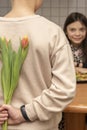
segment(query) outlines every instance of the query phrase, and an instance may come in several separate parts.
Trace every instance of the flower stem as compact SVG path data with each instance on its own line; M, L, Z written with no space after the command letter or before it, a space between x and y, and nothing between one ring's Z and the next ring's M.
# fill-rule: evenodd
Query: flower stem
M2 127L2 130L7 130L7 121L5 121Z

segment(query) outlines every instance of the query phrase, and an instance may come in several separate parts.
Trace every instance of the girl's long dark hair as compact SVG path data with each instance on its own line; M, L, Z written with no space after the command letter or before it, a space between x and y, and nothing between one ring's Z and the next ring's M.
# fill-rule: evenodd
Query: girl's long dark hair
M64 29L65 35L67 32L67 26L72 23L77 21L81 22L87 29L87 20L86 16L82 14L77 12L74 12L72 13L67 17L65 21L63 31ZM87 63L87 34L86 32L86 37L83 41L82 43L82 47L84 55L85 62ZM71 42L68 38L69 42L70 43ZM67 38L69 37L67 36L66 34Z

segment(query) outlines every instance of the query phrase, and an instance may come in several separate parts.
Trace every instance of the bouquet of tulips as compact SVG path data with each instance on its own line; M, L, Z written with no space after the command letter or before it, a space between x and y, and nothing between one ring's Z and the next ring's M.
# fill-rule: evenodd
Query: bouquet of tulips
M16 89L18 82L20 74L21 69L27 54L28 53L29 43L28 37L24 37L23 39L20 39L20 44L19 48L17 52L13 50L11 40L7 41L6 38L0 38L0 54L2 62L1 75L1 83L3 91L4 99L4 103L6 104L10 104L15 88ZM3 125L2 129L5 130L7 130L7 120Z

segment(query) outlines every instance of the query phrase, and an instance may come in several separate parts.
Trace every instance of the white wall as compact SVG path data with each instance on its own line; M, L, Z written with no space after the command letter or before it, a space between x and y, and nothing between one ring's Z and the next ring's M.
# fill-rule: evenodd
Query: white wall
M43 0L43 3L42 8L37 11L38 14L39 12L39 14L44 16L56 23L60 25L61 26L63 26L65 19L69 13L77 11L78 12L80 12L84 14L85 15L87 15L87 0ZM0 0L0 15L2 16L6 14L6 12L8 12L10 8L10 4L9 0Z

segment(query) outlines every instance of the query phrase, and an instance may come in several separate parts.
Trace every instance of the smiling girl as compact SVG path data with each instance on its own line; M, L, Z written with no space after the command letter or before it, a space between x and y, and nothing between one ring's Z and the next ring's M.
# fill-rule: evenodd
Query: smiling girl
M64 31L69 41L73 54L75 67L86 68L87 68L87 19L83 14L76 12L75 13L71 13L66 19L64 26Z

